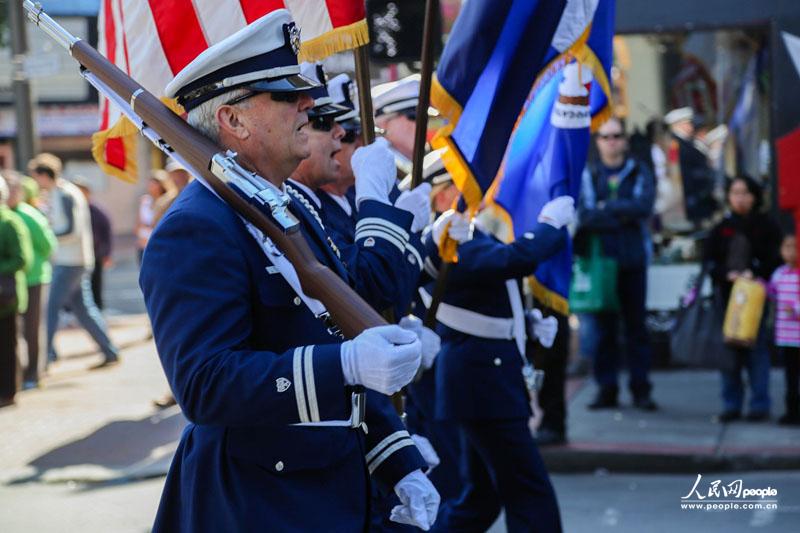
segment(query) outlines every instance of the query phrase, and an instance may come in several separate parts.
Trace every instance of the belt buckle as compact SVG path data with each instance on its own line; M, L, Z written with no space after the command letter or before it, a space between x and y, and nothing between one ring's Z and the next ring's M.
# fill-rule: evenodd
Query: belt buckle
M541 389L544 378L544 371L535 369L530 363L526 363L523 367L522 372L527 389L531 392L535 392Z
M358 428L363 426L365 421L366 393L363 391L351 393L351 408L350 425L353 429Z

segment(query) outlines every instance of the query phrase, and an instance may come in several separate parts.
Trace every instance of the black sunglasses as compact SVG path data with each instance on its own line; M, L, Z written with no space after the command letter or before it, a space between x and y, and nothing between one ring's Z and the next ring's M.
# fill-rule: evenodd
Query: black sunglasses
M344 143L351 144L355 142L361 134L360 130L354 129L345 130L345 135L341 138L341 142Z
M336 124L334 115L325 115L321 116L309 117L309 121L312 128L316 130L321 131L328 132L332 130Z
M302 92L273 92L269 93L273 101L291 103L297 103ZM256 95L263 93L258 91L250 91L252 92L245 93L226 102L224 105L235 105Z
M616 133L614 134L607 134L603 135L599 133L598 138L605 140L609 140L611 139L616 140L620 140L625 138L625 135L622 133Z

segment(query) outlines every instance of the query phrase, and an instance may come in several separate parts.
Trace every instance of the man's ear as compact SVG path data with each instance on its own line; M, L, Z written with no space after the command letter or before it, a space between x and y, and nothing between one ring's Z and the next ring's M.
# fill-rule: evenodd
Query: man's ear
M219 125L220 131L240 140L245 140L250 136L250 132L247 126L240 119L238 111L234 106L222 105L216 110L215 117Z

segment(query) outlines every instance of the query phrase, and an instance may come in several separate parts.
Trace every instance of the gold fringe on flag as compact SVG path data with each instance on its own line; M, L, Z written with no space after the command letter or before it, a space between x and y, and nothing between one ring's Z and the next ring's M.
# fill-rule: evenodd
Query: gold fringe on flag
M139 132L138 128L123 115L115 124L104 130L92 134L92 155L98 165L103 172L129 183L136 183L138 178L137 150L136 150ZM124 166L121 168L108 162L106 158L106 149L108 142L114 139L121 140L124 157ZM176 114L181 115L185 113L182 107L173 98L161 97L161 101Z
M536 300L546 307L562 315L569 316L569 303L567 299L554 291L546 287L538 281L533 274L525 279L532 293Z
M463 109L460 103L453 98L441 84L434 72L432 79L430 99L431 105L437 109L443 117L452 123L457 123L460 118Z
M369 34L366 19L362 19L352 24L336 28L317 37L301 43L300 51L297 58L301 61L318 61L336 53L356 48L369 43Z

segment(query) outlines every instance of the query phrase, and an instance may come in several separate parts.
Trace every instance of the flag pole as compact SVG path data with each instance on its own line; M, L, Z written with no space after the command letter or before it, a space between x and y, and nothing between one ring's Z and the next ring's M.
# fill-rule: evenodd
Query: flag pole
M430 95L433 64L433 34L434 22L436 14L435 10L438 6L438 2L434 0L426 0L421 53L421 75L419 96L416 113L416 119L411 186L412 189L421 184L422 180L422 167L428 122L428 110L430 102Z
M362 137L364 145L369 145L375 141L375 129L371 93L368 45L363 45L353 49L355 65L355 74L358 91L360 116L362 128ZM402 393L396 393L391 396L392 403L396 411L401 418L405 418L405 402ZM393 309L389 308L380 314L390 323L396 323Z
M419 98L417 105L411 188L417 187L422 181L424 152L428 121L428 110L430 103L430 96L433 67L433 32L438 0L426 0L421 57L421 74ZM443 263L440 267L432 296L431 303L425 315L423 322L425 326L431 329L435 329L436 323L436 314L445 292L448 278L452 263Z
M371 96L370 75L368 49L368 45L363 45L353 49L355 65L355 74L358 91L360 116L362 127L362 136L364 145L371 144L375 139L375 132L372 101Z

